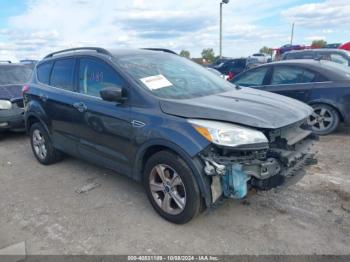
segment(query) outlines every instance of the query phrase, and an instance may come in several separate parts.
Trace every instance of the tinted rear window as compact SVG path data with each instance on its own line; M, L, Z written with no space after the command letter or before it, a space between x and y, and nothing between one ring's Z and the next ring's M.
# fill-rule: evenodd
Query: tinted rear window
M52 66L52 62L47 62L49 63L44 63L38 66L37 69L37 75L38 79L40 82L48 85L49 84L49 80Z
M29 80L32 73L32 68L25 66L21 66L9 65L11 66L5 65L7 66L0 66L0 85L18 84L22 84L25 83Z
M50 84L51 85L55 87L67 90L73 91L74 89L73 83L74 75L74 70L75 60L73 59L63 59L61 60L57 60L54 64L51 75Z

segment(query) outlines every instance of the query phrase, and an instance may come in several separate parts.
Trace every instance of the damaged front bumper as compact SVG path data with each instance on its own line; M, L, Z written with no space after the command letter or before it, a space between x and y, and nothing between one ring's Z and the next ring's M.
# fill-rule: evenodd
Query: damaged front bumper
M249 189L254 188L261 190L266 190L283 185L288 185L296 182L305 175L305 166L317 163L313 146L317 137L311 133L311 131L301 129L299 125L295 125L284 130L280 130L267 133L267 137L269 137L269 148L256 150L237 150L226 148L220 148L216 146L212 146L201 153L200 156L205 165L204 170L205 174L211 177L211 183L212 203L216 202L221 196L239 199L245 197Z

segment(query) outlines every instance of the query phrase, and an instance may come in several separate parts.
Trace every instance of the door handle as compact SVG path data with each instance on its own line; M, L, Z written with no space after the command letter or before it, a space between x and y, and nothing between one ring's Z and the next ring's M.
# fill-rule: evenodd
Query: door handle
M73 104L74 108L76 108L78 111L82 113L86 111L87 110L87 106L82 102L77 102Z
M40 94L39 97L43 102L46 102L48 100L48 96L45 94Z

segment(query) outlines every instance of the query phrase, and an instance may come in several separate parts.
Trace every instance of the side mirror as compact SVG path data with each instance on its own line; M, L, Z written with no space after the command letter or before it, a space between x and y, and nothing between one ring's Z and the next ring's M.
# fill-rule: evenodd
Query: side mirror
M113 102L121 103L125 101L125 97L123 97L123 90L122 88L118 86L113 86L115 87L107 87L100 90L100 95L103 100Z

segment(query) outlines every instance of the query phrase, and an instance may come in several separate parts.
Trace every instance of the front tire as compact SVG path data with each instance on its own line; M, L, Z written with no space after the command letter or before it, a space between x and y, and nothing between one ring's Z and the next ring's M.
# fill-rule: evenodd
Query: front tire
M312 128L313 132L318 135L327 135L335 131L338 127L340 122L340 118L338 113L336 109L328 105L324 104L314 104L312 106L314 110L313 114L309 117L308 123Z
M61 160L62 156L61 152L54 148L51 142L49 135L44 127L41 123L34 123L31 127L29 132L30 136L31 145L34 155L39 162L44 165L47 165L52 164Z
M148 198L154 208L160 216L173 223L179 224L183 224L188 222L198 214L200 209L200 195L199 188L192 171L181 157L170 151L161 151L150 157L145 166L143 181Z

